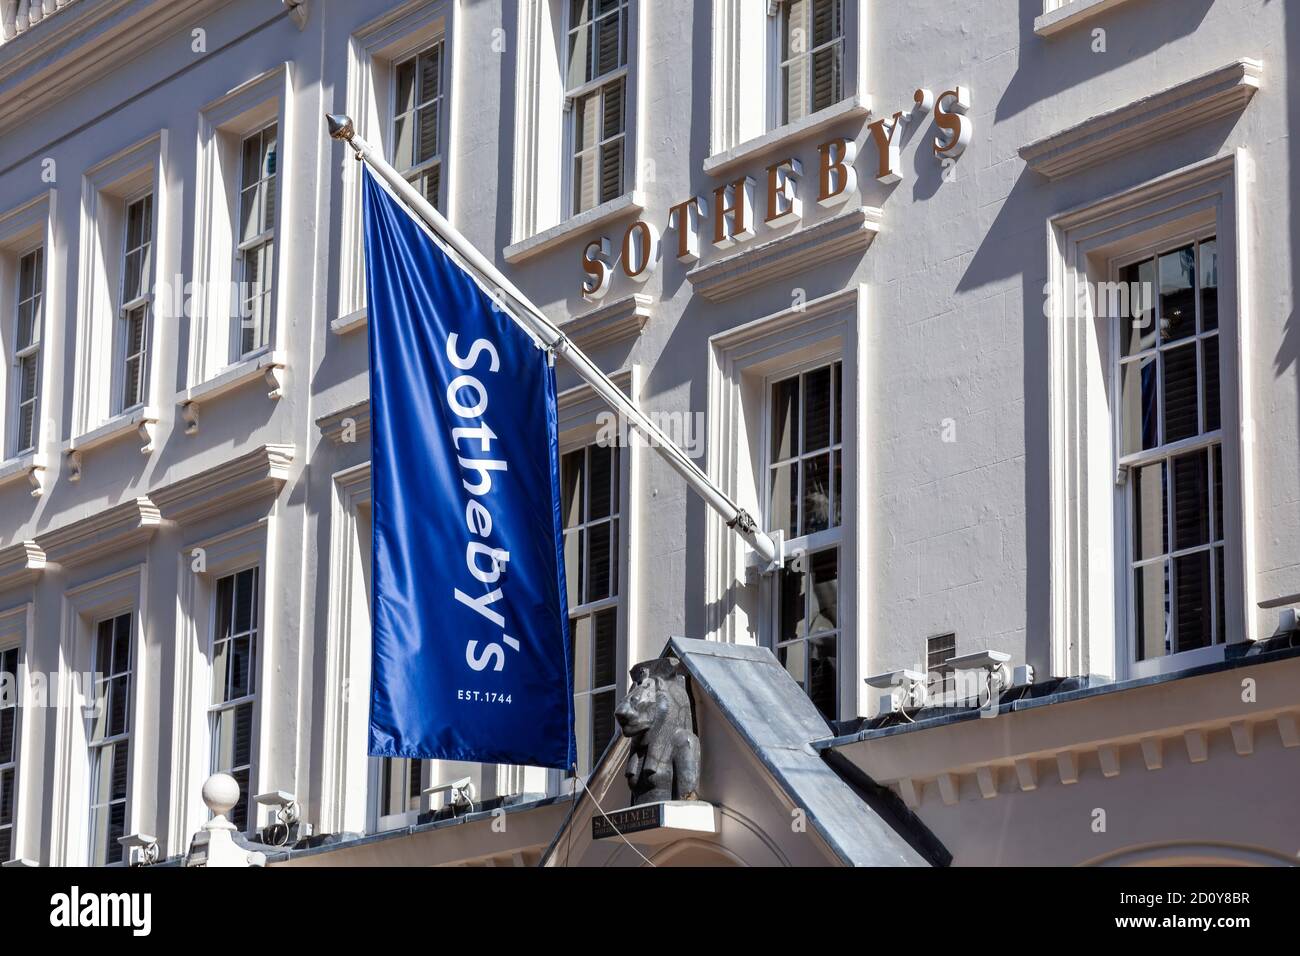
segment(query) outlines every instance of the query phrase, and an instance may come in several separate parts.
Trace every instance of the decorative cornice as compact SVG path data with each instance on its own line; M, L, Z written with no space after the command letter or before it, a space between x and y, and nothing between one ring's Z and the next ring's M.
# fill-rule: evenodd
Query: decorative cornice
M1079 124L1022 147L1018 152L1031 169L1051 179L1058 179L1113 158L1124 156L1141 146L1244 109L1260 86L1263 66L1259 60L1242 58L1216 70L1109 112L1094 116Z
M763 243L748 246L736 253L697 266L686 274L696 291L711 301L722 301L740 294L750 287L769 283L801 272L814 265L864 252L870 245L881 228L883 212L877 207L856 206L822 221Z
M317 419L316 423L323 437L336 444L345 444L361 440L370 434L371 421L369 400L363 400Z
M73 566L94 558L117 552L148 540L153 536L161 522L159 510L148 497L137 497L61 528L36 536L35 543L43 552L48 563L66 567Z
M47 561L45 552L32 540L25 540L0 550L0 592L4 592L35 580L45 568Z
M97 0L68 4L49 25L40 24L0 46L0 133L6 132L27 118L85 87L126 60L139 55L176 35L179 26L187 28L221 5L225 0ZM271 19L284 15L277 9Z
M269 443L203 472L181 479L150 494L165 519L182 523L197 521L255 499L277 495L289 476L295 453L294 445Z
M634 293L569 319L558 327L581 349L588 349L639 336L650 316L653 300L648 294Z

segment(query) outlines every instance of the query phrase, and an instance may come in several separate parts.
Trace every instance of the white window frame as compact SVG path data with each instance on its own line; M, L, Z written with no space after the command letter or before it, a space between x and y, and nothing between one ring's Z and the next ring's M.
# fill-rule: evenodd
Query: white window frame
M254 663L252 763L248 788L253 795L267 789L271 731L275 723L267 715L269 696L267 689L275 674L275 631L267 625L276 620L274 605L274 517L265 517L245 523L197 536L185 542L177 554L177 617L173 679L175 691L171 706L172 748L167 855L173 856L185 853L192 833L211 816L201 799L201 786L212 770L215 748L211 717L214 685L213 643L216 627L217 582L224 577L252 567L259 568L257 620L258 640ZM255 832L269 813L252 804L248 819L248 833ZM270 786L285 787L271 779Z
M450 124L449 117L450 96L447 87L450 71L448 65L448 43L445 35L439 33L425 46L399 59L393 59L387 72L390 86L388 103L393 105L387 116L387 135L385 139L388 151L388 158L396 169L397 121L402 116L415 117L419 111L436 104L438 112L438 133L439 151L432 157L405 169L398 168L398 172L415 187L419 177L434 167L439 167L439 192L431 202L440 212L446 209L446 147ZM398 69L412 60L416 61L417 74L415 84L417 92L419 87L419 60L437 47L439 53L439 94L427 103L417 102L409 113L401 114L396 113ZM419 133L413 130L413 136Z
M791 0L775 0L769 3L767 65L766 71L767 129L772 130L800 123L819 112L830 109L852 94L847 65L850 55L849 10L854 0L841 0L843 22L840 36L828 46L838 43L841 48L841 87L836 99L817 110L810 109L802 116L791 121L783 116L785 106L783 94L782 69L789 61L783 61L781 52L784 44L783 27L788 18ZM794 55L808 60L810 85L812 59L817 47Z
M27 857L26 851L28 843L24 829L28 819L27 802L24 798L24 767L31 766L32 755L26 741L26 722L23 717L29 681L27 665L34 635L32 624L33 607L29 602L0 611L0 651L17 650L17 667L8 691L15 696L15 722L13 730L13 760L0 766L0 769L13 769L12 791L11 850L8 858L0 858L0 864Z
M516 71L513 200L511 243L504 254L507 261L516 262L538 254L591 229L644 207L646 199L642 193L645 111L639 108L645 97L644 42L647 3L629 0L627 11L627 52L625 68L623 185L621 195L576 215L572 214L570 108L568 95L609 82L616 72L572 90L567 89L568 0L521 0L519 15L518 66Z
M867 0L844 0L842 87L838 101L791 123L779 124L779 27L784 0L713 0L710 136L709 157L704 164L706 172L734 166L804 137L848 117L865 117L872 104L866 86L867 40Z
M1256 603L1252 382L1241 357L1251 355L1252 318L1246 191L1254 166L1247 152L1240 148L1053 217L1048 223L1050 281L1047 285L1050 478L1050 675L1102 674L1119 679L1172 670L1223 657L1228 644L1255 639L1266 622ZM1128 254L1204 232L1217 236L1219 260L1220 390L1222 430L1225 563L1224 588L1227 643L1163 658L1144 667L1131 666L1127 621L1127 552L1122 550L1116 512L1118 467L1111 391L1112 319L1098 318L1091 290L1110 277L1112 264Z
M575 669L574 713L579 775L588 776L601 755L591 747L590 734L593 728L592 711L588 711L586 729L588 738L585 742L578 731L583 723L578 712L579 707L594 708L595 695L608 692L614 694L614 706L618 703L626 681L625 675L630 666L627 660L625 635L627 628L624 592L627 586L625 564L628 546L624 529L624 509L626 498L625 454L628 449L616 445L610 450L616 458L616 484L611 501L611 515L593 520L589 519L573 527L564 529L564 535L583 533L593 525L617 523L618 533L611 537L611 554L614 558L618 573L612 595L567 608L572 641L575 649L573 666L578 665L577 638L573 631L576 618L594 619L597 614L613 609L615 613L615 659L612 683L595 686L593 679L585 692L576 690L577 674ZM560 462L568 453L584 453L583 511L590 499L590 482L586 480L591 448L596 444L595 436L587 435L579 436L572 434L560 445ZM585 748L588 752L586 766L581 758ZM589 663L594 672L594 654L590 654ZM594 626L591 640L594 648Z
M816 357L768 372L763 380L762 436L760 502L763 527L770 533L773 527L770 519L771 499L771 474L778 464L772 461L772 390L774 385L792 378L798 378L800 391L799 418L798 424L801 448L804 430L802 383L808 373L840 364L841 403L843 399L843 364L838 352L827 351ZM844 584L841 571L844 538L843 491L841 487L841 520L839 524L812 533L789 537L785 542L786 553L792 561L834 549L837 553L837 586ZM804 654L812 640L834 635L837 648L837 674L843 662L844 635L842 627L783 641L776 632L780 609L779 579L769 590L771 628L767 645L779 657L779 648L803 645ZM832 431L830 444L825 450L806 454L799 449L793 458L781 461L800 467L805 459L817 454L828 453L831 457L831 478L834 482L834 452L844 453L843 410L841 405L841 442L836 442ZM841 701L844 682L840 678L836 692L837 718L842 712ZM842 589L837 601L837 621L842 620L843 602ZM803 495L797 502L796 525L803 511ZM805 560L804 575L812 574ZM832 401L834 401L834 375L832 371Z
M153 352L154 258L156 251L156 198L151 187L123 197L123 206L117 291L117 321L115 325L113 400L112 412L114 416L126 414L147 405L152 388L150 359ZM148 228L141 244L133 248L130 244L129 229L131 208L147 203ZM139 292L130 299L126 298L127 265L131 255L142 251L146 264L141 271ZM130 314L143 309L141 345L138 352L130 352ZM134 359L139 362L138 396L126 396L127 366Z
M65 443L65 450L74 451L91 443L85 441L118 424L132 425L141 415L157 422L154 399L160 377L160 348L149 348L143 400L135 406L135 414L120 407L120 300L127 203L148 192L153 194L151 232L153 277L175 276L177 263L173 259L175 224L169 214L172 199L164 171L167 154L168 132L164 130L94 166L83 175L77 310L77 352L73 359L74 392L72 414L72 441ZM164 295L152 299L149 322L152 341L157 342L173 328L172 296ZM103 356L113 356L111 365L103 361ZM145 450L152 450L151 436Z
M443 76L447 98L442 113L442 215L453 224L457 224L458 125L453 118L461 114L462 95L458 72L460 38L456 29L457 4L449 0L426 0L407 4L386 13L357 30L349 39L346 97L347 115L352 118L355 131L389 158L393 157L392 126L394 95L393 66L441 39L444 53ZM363 226L360 163L350 161L341 165L341 208L339 301L330 327L337 334L346 334L365 326L366 294L363 252Z
M563 204L561 210L562 219L576 217L617 199L628 192L630 145L629 119L635 114L629 107L632 92L630 63L635 50L632 44L636 0L615 0L619 4L614 10L595 16L584 24L576 25L571 22L572 0L562 0L561 61L564 119L562 173ZM623 88L622 131L610 137L598 136L596 142L585 147L583 153L595 153L598 181L600 177L599 163L601 150L609 142L622 138L622 180L618 193L606 200L598 200L593 206L580 210L574 208L576 183L574 176L576 129L578 121L577 102L593 94L599 94L602 107L599 111L603 121L604 88L620 82ZM624 61L619 67L572 87L568 86L570 36L575 30L592 28L595 22L617 16L621 22L620 37L625 56ZM596 45L592 44L587 54L594 57Z
M368 695L364 689L370 686L371 655L370 626L371 524L370 511L371 493L369 460L333 473L330 527L330 593L324 693L324 730L321 808L322 832L367 832L374 829L369 795L374 792L368 746Z
M157 766L157 760L146 761L143 756L155 742L141 722L142 705L152 691L147 666L148 623L140 609L148 606L145 565L137 564L71 588L64 593L60 656L61 667L54 764L55 771L51 817L51 865L84 866L90 857L90 738L85 709L91 702L81 675L93 672L97 622L129 612L133 616L130 721L132 741L128 759L129 773L124 834L155 831L152 824L144 825L141 812L146 766Z
M40 414L42 349L44 334L45 294L47 247L42 243L16 255L17 295L14 312L14 348L12 352L11 371L13 382L10 390L8 454L5 458L17 458L36 451L40 443ZM35 358L36 381L30 402L33 406L31 440L24 444L19 439L25 401L22 396L24 381L23 367L29 358ZM21 287L22 263L31 256L38 256L36 274L37 292L24 300ZM23 348L18 346L19 318L23 305L32 301L36 302L29 344Z
M200 109L194 227L194 279L187 373L188 392L208 391L203 386L230 378L242 381L259 381L257 363L269 355L282 361L283 323L279 318L287 314L287 293L279 264L285 247L282 224L291 222L291 208L297 200L293 177L281 175L289 167L294 147L288 105L292 96L293 64L285 61L249 80ZM265 341L248 353L241 353L241 304L234 292L241 278L240 232L243 140L273 124L277 130L275 221L270 230L273 243L270 312Z
M3 422L3 462L40 458L45 441L57 436L48 435L42 416L45 387L50 378L52 357L45 345L49 325L44 320L61 301L61 289L52 288L53 266L53 229L50 215L54 194L52 190L0 215L0 318L0 340L4 361L0 362L0 390L5 402ZM10 310L18 302L21 258L38 248L42 249L41 302L42 327L34 351L38 357L36 408L31 447L24 449L17 449L18 412L17 397L21 388L17 342L17 308L10 319Z
M629 443L619 447L619 482L617 508L620 535L614 544L619 558L619 591L613 600L617 609L615 679L615 707L629 687L629 672L633 663L655 657L662 651L662 644L654 647L638 627L641 593L638 585L641 575L638 554L632 543L639 539L641 486L645 455L650 452L639 439L630 438ZM613 410L588 386L584 384L568 388L557 395L557 417L560 455L590 446L600 440L608 440L608 429L617 422ZM611 374L612 382L629 397L637 397L641 379L640 369L635 365ZM580 784L568 771L547 771L544 787L549 794L567 794ZM595 610L597 604L581 608L569 608L569 613ZM590 757L593 767L602 755L594 753ZM629 425L625 432L631 437L633 431ZM600 607L612 606L602 600Z
M230 364L249 360L268 351L275 341L275 327L277 319L276 300L279 284L279 191L282 180L280 151L282 130L277 121L273 120L241 136L239 147L240 158L237 182L235 263L231 272L240 288L239 302L231 323ZM252 187L245 185L245 145L254 135L264 140L266 133L273 128L276 132L275 157L275 172L269 177L269 192L274 194L275 213L273 219L266 228L256 235L247 239L238 239L243 230L243 194L250 188L259 190L268 178L260 174ZM255 330L253 346L245 352L242 343L244 327L249 317L244 314L245 301L243 284L248 256L260 252L270 245L270 267L264 266L262 288L255 297L266 300L260 328Z
M252 720L249 745L248 790L240 798L248 801L247 826L243 832L250 834L258 829L258 809L252 798L259 790L260 761L258 757L261 715L260 698L260 663L263 652L263 607L265 569L260 563L254 563L226 569L211 578L211 616L209 628L208 659L210 677L207 716L210 773L229 772L232 768L219 766L219 740L215 729L220 717L246 704L252 704ZM254 605L252 611L252 664L249 693L241 697L219 703L214 702L215 691L224 678L216 672L215 664L218 635L217 627L220 613L219 600L220 582L251 570L255 572Z
M853 286L710 337L708 474L715 475L732 499L756 515L766 515L767 447L771 383L801 369L842 362L843 463L839 538L840 624L838 704L840 718L869 713L868 691L864 683L870 654L866 624L870 619L870 594L864 547L868 528L861 503L867 494L861 477L868 474L864 453L870 442L862 423L866 363L862 353L867 304L866 287ZM707 636L718 641L774 647L777 576L763 574L758 558L719 518L711 515L707 527L705 596ZM819 531L814 544L832 540Z
M91 707L107 707L109 695L102 686L125 675L129 689L133 689L138 677L139 662L133 643L139 616L133 609L110 613L96 619L91 629L91 672L94 676L95 697ZM107 803L97 804L95 794L97 781L104 770L105 750L125 744L127 748L127 763L129 768L139 746L133 694L129 694L124 732L97 740L88 733L88 777L87 866L110 865L126 861L125 848L99 847L94 843L97 817L102 813L111 813L113 805L119 801L111 796ZM128 631L127 650L128 660L126 668L122 670L115 656L107 662L99 658L98 632L107 624L115 632L123 620ZM123 807L123 836L133 832L128 826L130 816L129 809L135 797L128 778L125 795L120 800ZM101 864L97 859L101 848L105 853L106 860ZM95 718L86 716L88 725ZM119 856L114 861L107 858L114 855Z

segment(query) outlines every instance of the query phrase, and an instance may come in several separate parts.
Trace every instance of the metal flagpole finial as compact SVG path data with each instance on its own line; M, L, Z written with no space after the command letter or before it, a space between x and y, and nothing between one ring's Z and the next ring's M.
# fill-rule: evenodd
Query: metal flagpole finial
M355 131L352 121L346 114L325 114L329 130L330 136L335 139L350 141Z

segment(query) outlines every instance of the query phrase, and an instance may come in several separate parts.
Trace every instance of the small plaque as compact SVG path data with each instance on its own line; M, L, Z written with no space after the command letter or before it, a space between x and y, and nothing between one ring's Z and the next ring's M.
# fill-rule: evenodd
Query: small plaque
M628 834L658 828L664 825L663 815L664 803L654 803L610 812L606 814L597 813L592 820L592 839L603 839L615 836L619 833Z
M658 802L611 811L603 815L598 811L592 819L592 840L618 838L620 834L630 842L648 846L661 845L686 837L696 837L718 833L718 815L716 809L704 800Z

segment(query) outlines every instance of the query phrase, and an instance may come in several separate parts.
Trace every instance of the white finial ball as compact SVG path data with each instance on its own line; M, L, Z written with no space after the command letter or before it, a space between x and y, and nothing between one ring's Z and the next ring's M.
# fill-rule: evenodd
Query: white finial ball
M223 773L217 773L210 776L205 782L202 788L202 798L205 804L214 814L225 815L237 804L240 798L240 789L238 783L231 775Z

